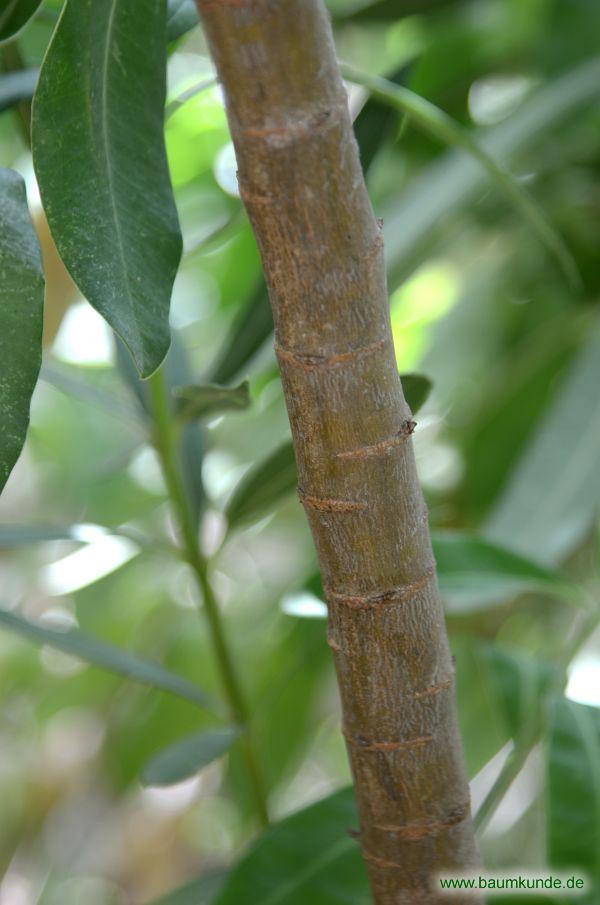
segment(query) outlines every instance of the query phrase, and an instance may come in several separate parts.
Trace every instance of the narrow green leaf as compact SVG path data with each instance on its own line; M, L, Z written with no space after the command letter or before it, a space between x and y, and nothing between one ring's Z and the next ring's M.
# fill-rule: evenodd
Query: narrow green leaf
M237 375L258 351L273 332L273 320L266 287L262 278L249 301L241 310L233 322L217 360L210 372L211 380L222 385Z
M157 900L153 901L150 905L213 905L214 902L228 875L228 871L218 870L209 873L180 887Z
M240 734L240 730L234 726L220 729L206 730L189 736L164 749L149 760L141 774L141 780L144 785L170 785L184 780L198 773L201 769L227 752Z
M247 409L250 404L249 384L247 380L237 386L231 388L220 386L216 384L198 384L176 389L174 393L176 405L176 413L183 421L192 421L209 415L226 411L241 410Z
M41 0L3 0L0 4L0 43L13 38L24 26L34 14L41 4Z
M555 703L547 752L548 762L548 850L551 862L554 866L567 869L576 868L586 871L595 887L596 893L600 893L600 709L563 699Z
M132 354L141 375L147 378L161 363L169 346L168 314L172 286L181 255L182 241L168 172L163 133L165 94L165 0L67 0L44 61L33 105L33 147L34 163L44 207L59 252L80 290L122 338Z
M13 612L0 608L0 626L18 634L36 643L46 644L91 664L185 699L203 708L212 709L213 703L205 693L191 682L157 664L99 640L78 630L72 629L64 631L48 628L30 621Z
M39 69L26 69L0 75L0 112L9 109L24 100L30 100L33 96L37 82L39 73Z
M511 173L489 155L478 143L471 134L442 110L404 86L398 85L385 79L363 73L347 65L342 65L342 73L345 78L368 89L373 96L392 105L411 116L414 122L446 144L464 149L484 168L496 186L520 212L538 238L556 258L571 286L578 288L582 282L573 257L560 236L547 221L544 214L530 195L514 178Z
M13 171L1 169L0 174L0 420L2 427L0 438L0 493L21 452L27 432L31 397L38 378L41 362L44 286L43 272L38 240L28 212L25 186L20 176Z
M485 528L485 537L540 562L550 563L558 561L573 550L593 524L600 502L600 483L597 478L600 467L600 396L597 389L600 384L600 324L596 324L518 463Z
M460 615L475 612L491 607L525 592L539 591L562 594L567 591L568 581L558 574L512 552L478 537L457 532L434 532L432 538L437 567L440 591L451 615Z
M281 446L266 459L251 467L234 490L226 508L226 514L231 528L252 521L264 515L283 497L291 493L297 487L297 472L294 451L290 440Z
M358 828L353 789L344 789L289 817L267 830L232 871L221 892L215 900L215 905L238 905L245 902L261 905L367 905L372 902L366 873L356 840L350 837L349 830Z
M426 401L429 396L433 386L432 381L424 375L416 373L407 373L400 375L403 390L405 398L413 415L416 414Z
M199 24L199 18L198 11L195 0L168 0L167 11L167 29L166 27L167 40L169 43L174 41L181 37Z
M0 549L6 549L33 544L61 540L67 540L78 541L83 540L83 535L77 532L85 526L74 525L70 526L22 525L0 525Z

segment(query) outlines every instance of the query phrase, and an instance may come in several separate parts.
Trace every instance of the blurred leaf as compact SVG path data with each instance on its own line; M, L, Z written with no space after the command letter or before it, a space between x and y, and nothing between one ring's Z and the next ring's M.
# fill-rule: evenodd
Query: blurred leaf
M97 4L90 0L67 0L44 60L33 106L33 150L35 169L47 218L59 253L81 291L123 339L133 356L141 376L148 377L160 364L169 348L169 306L172 286L181 255L182 241L168 172L163 133L165 94L165 0L152 0L150 4L120 0Z
M411 180L409 187L384 211L386 246L390 268L399 270L432 230L438 226L442 218L461 205L466 205L485 183L485 177L479 164L460 153L450 151L440 156L432 165L422 169L418 176ZM496 160L504 161L516 152L529 146L549 129L556 126L581 107L595 100L600 73L600 58L596 57L581 64L555 81L541 88L510 117L494 128L477 135L477 143Z
M567 587L566 579L514 553L475 536L456 532L434 532L432 536L434 552L437 565L439 588L451 615L477 612L512 598L522 593L536 591L554 593L564 593Z
M158 900L153 901L150 905L213 905L215 899L222 887L228 875L227 871L222 870L209 873L196 880L182 886Z
M365 23L378 22L395 22L405 17L420 14L446 6L456 4L458 0L349 0L329 0L332 7L334 19Z
M24 182L14 171L0 169L0 420L2 424L0 439L0 493L21 452L27 432L31 397L37 381L41 363L43 317L44 281L39 244L29 214Z
M0 525L0 549L6 549L31 544L60 540L67 540L78 541L83 539L77 532L82 526L78 525L66 526L23 525Z
M48 628L30 621L11 611L0 609L0 626L18 634L36 643L48 645L80 659L88 663L183 698L203 708L212 709L213 703L203 691L182 677L153 662L143 659L72 628L64 631Z
M236 905L248 901L273 905L331 905L369 905L371 898L366 873L356 841L350 837L348 831L358 825L353 789L344 789L285 819L265 832L231 872L225 885L215 901L215 905Z
M79 399L108 413L114 417L130 425L134 421L138 420L138 410L124 398L97 385L84 377L84 372L54 362L44 361L40 373L40 379L73 398ZM130 356L124 351L130 361Z
M559 667L554 663L541 660L517 649L509 649L501 645L482 644L480 649L482 657L490 672L497 698L496 703L506 720L507 727L512 738L516 739L524 727L529 728L534 721L540 723L548 694L553 690L559 677Z
M557 867L569 869L576 867L585 870L596 887L596 892L600 891L600 709L563 699L557 701L553 712L548 749L548 850L551 863Z
M171 785L184 780L198 773L202 768L225 754L240 735L240 729L233 727L228 727L220 729L207 730L187 737L173 744L152 757L142 770L141 780L144 785Z
M471 134L441 109L404 86L398 85L385 79L360 72L347 64L341 70L345 78L366 88L375 97L391 104L409 115L411 119L445 144L462 148L481 164L498 189L520 212L538 238L555 256L571 285L577 288L581 281L575 261L560 235L551 226L539 206L508 170L491 157Z
M400 374L404 396L409 407L414 416L426 401L429 396L433 386L432 381L427 377L421 374L413 373Z
M358 144L363 171L367 174L377 154L390 135L401 114L387 103L383 103L370 95L353 123L354 132ZM407 78L409 67L404 65L389 76L390 81L397 84L402 84Z
M598 393L600 382L600 329L596 326L513 472L485 528L486 537L540 562L553 563L572 550L592 524L600 501L600 487L597 477L600 467L600 397Z
M211 380L219 384L224 384L231 380L251 359L260 349L273 331L273 319L266 287L262 278L250 298L234 320L216 362L212 367L210 373Z
M250 405L249 382L246 380L237 386L231 388L220 386L216 384L198 384L175 389L174 394L177 414L183 421L192 421L216 413L227 411L247 409Z
M231 528L256 519L264 515L284 496L292 492L297 486L297 474L295 457L292 442L288 441L281 446L266 459L251 467L238 484L227 504L225 512Z
M168 0L167 11L167 40L169 43L176 40L195 27L199 24L199 18L198 11L195 0Z
M0 42L8 40L12 38L18 33L34 14L41 4L41 0L3 0L0 10Z
M29 100L33 97L39 74L39 70L35 68L0 74L0 112L8 109L22 101Z

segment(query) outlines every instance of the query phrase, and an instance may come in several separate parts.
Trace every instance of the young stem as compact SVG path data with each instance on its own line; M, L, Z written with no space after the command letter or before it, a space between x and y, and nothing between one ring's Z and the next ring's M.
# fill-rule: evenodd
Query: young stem
M231 719L244 730L240 743L255 801L256 811L262 825L268 825L269 819L266 797L250 733L248 708L236 670L228 643L218 604L209 578L206 560L200 552L194 515L187 498L179 464L176 437L176 425L172 416L167 389L162 368L148 380L154 423L153 442L160 460L168 494L176 517L182 546L185 557L192 570L203 600L214 651Z

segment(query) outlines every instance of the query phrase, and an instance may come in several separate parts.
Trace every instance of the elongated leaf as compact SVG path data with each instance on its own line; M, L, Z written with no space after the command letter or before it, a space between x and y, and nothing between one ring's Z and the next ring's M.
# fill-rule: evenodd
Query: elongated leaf
M145 766L141 775L142 783L146 785L171 785L191 777L204 767L224 754L232 745L241 733L235 726L203 731L187 737L159 752Z
M64 631L48 628L30 621L14 612L0 608L0 626L18 634L36 643L48 645L80 659L90 664L173 694L204 708L212 708L212 702L202 690L182 677L149 660L143 659L77 630L73 629Z
M125 341L143 378L149 376L163 360L169 345L168 311L172 286L181 254L182 241L168 173L163 133L165 93L165 0L67 0L42 67L33 107L33 144L34 164L48 221L60 255L81 291Z
M68 526L24 525L0 525L0 549L12 548L32 544L61 540L82 541L85 535L81 531L84 527L89 529L91 526L76 525ZM101 531L97 525L93 527Z
M403 265L444 217L462 205L468 204L485 183L486 177L484 170L478 163L463 153L451 149L423 170L404 192L383 212L387 254L390 270L403 272ZM541 88L510 117L504 122L478 136L478 144L498 161L504 162L517 152L529 147L547 131L565 120L579 109L595 100L600 73L600 56L583 63L548 85Z
M239 905L244 902L251 902L256 905L368 905L371 901L367 878L356 841L350 837L348 830L357 828L357 820L353 790L345 789L289 817L267 831L233 870L214 905Z
M596 326L515 469L485 528L485 534L489 539L543 563L555 562L572 550L592 524L600 503L600 396L597 389L600 384L600 326Z
M231 527L252 521L264 515L284 496L292 492L297 484L297 472L293 446L291 440L280 447L266 459L251 467L234 490L226 508L226 514Z
M554 707L548 750L548 848L551 864L567 869L577 867L587 872L597 894L600 893L600 709L562 699Z
M542 243L555 255L571 285L577 287L580 283L580 276L571 254L558 234L551 226L534 200L504 167L488 154L472 135L438 107L405 87L381 78L367 75L347 65L342 67L344 77L368 89L374 97L391 104L411 116L412 120L424 129L448 145L463 148L483 167L496 186L519 211Z
M44 283L39 244L29 215L24 184L20 176L9 170L0 170L0 422L2 426L0 437L0 493L4 487L10 473L20 454L28 428L30 403L41 365Z
M210 372L211 380L219 384L226 383L238 374L259 350L273 332L273 319L266 287L262 278L250 299L233 322L218 358Z
M10 108L24 100L30 100L33 96L37 82L39 73L39 69L26 69L0 75L0 112Z
M181 37L199 24L199 18L198 11L195 0L168 0L167 11L167 41L170 42L174 41Z
M413 415L417 413L429 396L433 385L430 379L424 375L413 373L400 374L403 391L405 398Z
M198 384L176 389L174 393L176 404L176 412L183 421L192 421L209 415L226 411L244 410L250 406L249 384L247 380L235 387L230 388L212 384Z
M216 897L223 885L227 876L227 871L214 871L180 887L157 900L153 901L150 905L212 905Z
M550 593L565 593L567 581L559 575L501 547L475 536L454 532L434 532L433 544L437 565L440 591L451 614L456 615L479 611L526 592L539 591Z
M41 0L3 0L0 4L0 42L8 40L14 37L24 26L34 14L41 4Z

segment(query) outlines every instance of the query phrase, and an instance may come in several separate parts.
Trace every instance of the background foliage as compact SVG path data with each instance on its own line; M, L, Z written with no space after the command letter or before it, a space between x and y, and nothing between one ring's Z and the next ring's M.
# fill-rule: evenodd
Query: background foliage
M355 820L351 794L330 794L349 783L313 548L294 489L294 466L256 247L236 191L235 166L219 90L187 91L213 74L192 3L169 5L166 148L185 243L170 314L175 338L165 368L171 389L207 380L237 387L232 394L179 393L183 472L254 719L258 752L276 819L325 799L266 834L226 882L222 871L246 851L257 830L234 732L225 739L197 690L216 698L221 690L187 566L172 555L173 521L151 437L147 390L104 322L80 297L60 263L41 210L30 156L29 101L61 4L44 1L26 28L0 47L0 163L23 174L44 260L46 279L45 353L27 445L0 501L1 628L0 641L0 841L0 905L145 903L188 881L171 903L243 902L244 890L265 888L277 902L368 902L355 842L345 833ZM596 901L600 871L600 691L597 517L600 456L599 196L600 114L598 103L600 8L594 0L332 1L338 54L352 66L405 85L445 111L532 195L574 259L582 281L578 289L476 160L417 128L418 121L354 85L349 92L373 203L385 222L392 316L399 370L426 374L434 386L417 417L415 440L420 474L427 496L457 669L460 715L478 820L487 867L569 868L589 874L588 903ZM180 779L208 760L210 765L177 785L157 786L157 751L192 734L167 778ZM0 38L9 38L39 4L25 2L15 28L0 12ZM110 673L69 656L76 643ZM65 627L95 636L95 650L77 634L58 634ZM107 199L95 197L93 183L86 194L91 213ZM170 268L178 252L172 236L164 247ZM122 678L133 674L177 696ZM119 660L126 649L144 662Z

